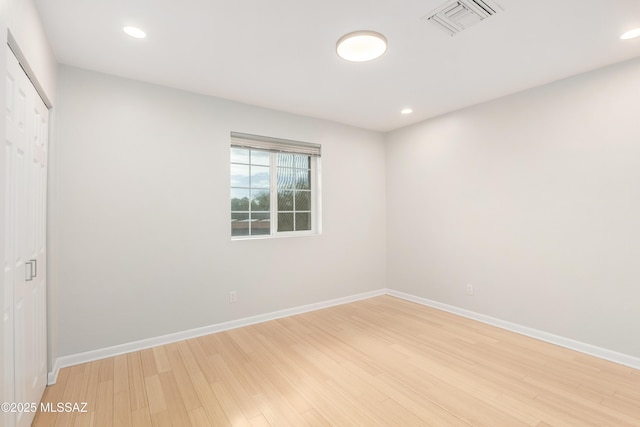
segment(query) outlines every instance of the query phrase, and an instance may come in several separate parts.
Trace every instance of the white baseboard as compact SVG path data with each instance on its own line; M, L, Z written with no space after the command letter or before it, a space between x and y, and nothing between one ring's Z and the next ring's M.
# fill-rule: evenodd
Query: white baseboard
M578 341L545 332L506 321L471 311L413 295L393 290L388 289L386 294L403 299L475 320L527 336L557 345L586 354L610 361L636 369L640 369L640 358L605 349Z
M47 377L47 383L48 385L52 385L56 383L57 381L58 375L61 368L58 364L58 360L57 358L54 362L53 367L51 372L48 372Z
M475 320L527 336L636 369L640 369L640 358L634 357L527 327L457 307L390 289L378 290L278 311L221 323L110 347L58 358L54 362L52 372L48 372L48 385L55 384L60 369L67 367L167 344L219 332L335 306L383 295L389 295Z
M353 302L387 294L386 288L378 290L306 305L278 311L216 324L156 337L141 340L105 348L57 358L54 362L52 372L48 372L48 384L52 386L56 382L60 369L67 367L154 347L219 332L286 317Z

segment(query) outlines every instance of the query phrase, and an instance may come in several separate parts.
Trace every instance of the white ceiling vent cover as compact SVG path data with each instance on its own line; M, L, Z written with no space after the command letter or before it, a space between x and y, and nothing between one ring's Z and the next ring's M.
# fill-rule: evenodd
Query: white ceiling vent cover
M448 32L452 36L469 27L489 17L494 15L502 10L498 5L487 0L450 0L421 19L433 22Z

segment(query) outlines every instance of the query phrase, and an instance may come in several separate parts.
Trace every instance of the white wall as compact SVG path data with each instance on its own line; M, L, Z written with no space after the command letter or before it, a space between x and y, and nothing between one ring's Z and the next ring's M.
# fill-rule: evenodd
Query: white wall
M423 122L387 135L388 287L636 357L640 356L640 150L640 125L638 103L640 96L640 58ZM464 295L467 283L475 285L475 296Z
M118 78L65 66L59 68L56 142L58 199L55 207L57 246L51 249L57 253L59 317L59 357L273 311L360 293L385 287L385 149L382 135L341 125ZM229 131L236 131L322 144L323 232L320 236L240 241L230 241L229 162ZM228 305L228 291L237 289L239 302Z
M37 9L33 0L7 0L5 11L8 28L25 58L18 58L26 61L30 75L41 95L47 98L47 102L52 104L55 99L56 60L41 22ZM2 37L4 41L2 46L6 46L6 31L2 31Z

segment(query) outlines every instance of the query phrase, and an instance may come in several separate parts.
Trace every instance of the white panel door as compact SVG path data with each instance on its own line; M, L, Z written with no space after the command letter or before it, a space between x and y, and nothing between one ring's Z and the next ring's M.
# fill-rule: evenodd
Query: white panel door
M4 399L9 402L36 403L40 401L46 385L46 191L48 110L11 51L7 48L6 101L6 131L5 146L6 212L5 237L3 329L4 327L3 364L5 382L3 393ZM31 425L34 413L5 413L2 425L21 427Z

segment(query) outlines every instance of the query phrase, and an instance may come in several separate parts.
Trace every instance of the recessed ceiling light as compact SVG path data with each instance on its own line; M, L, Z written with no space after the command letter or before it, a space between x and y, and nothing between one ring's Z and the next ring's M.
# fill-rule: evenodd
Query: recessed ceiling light
M625 40L635 38L640 36L640 28L636 28L626 32L620 36L620 40L621 39Z
M142 30L136 27L130 26L125 26L124 28L123 26L123 31L128 35L135 38L141 39L146 37L146 33Z
M410 108L405 108L401 110L401 114L406 115L413 113L413 110Z
M354 62L363 62L372 60L377 58L384 54L387 48L387 40L382 34L372 31L358 31L347 34L337 41L337 54L343 59Z

